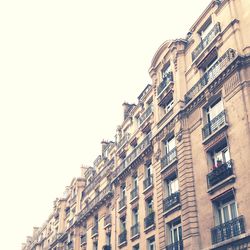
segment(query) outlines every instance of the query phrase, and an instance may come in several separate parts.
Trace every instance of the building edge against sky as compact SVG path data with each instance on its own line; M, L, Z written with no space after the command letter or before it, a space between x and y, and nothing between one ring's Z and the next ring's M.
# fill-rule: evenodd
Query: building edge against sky
M103 140L101 153L94 162L92 167L81 167L81 176L73 179L61 198L55 200L53 209L46 222L41 227L33 229L33 235L27 238L21 250L56 250L71 249L80 250L139 249L156 250L242 249L250 249L250 185L249 181L250 141L250 0L218 0L211 2L189 31L186 38L167 41L161 45L153 57L149 71L152 80L139 95L137 104L123 103L124 121L116 130L115 142Z

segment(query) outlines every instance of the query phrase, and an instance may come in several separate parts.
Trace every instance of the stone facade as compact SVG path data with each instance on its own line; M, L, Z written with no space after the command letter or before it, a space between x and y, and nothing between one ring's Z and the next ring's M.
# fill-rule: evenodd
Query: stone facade
M250 0L213 0L189 31L186 39L178 39L164 42L153 57L149 71L153 83L147 85L138 98L137 104L124 103L124 121L117 129L115 142L103 140L101 153L94 162L93 167L82 167L81 177L72 180L63 197L55 201L53 212L42 227L34 229L33 236L28 238L21 250L56 250L71 249L80 250L139 249L156 250L250 249L250 181L250 171L249 166L250 158Z

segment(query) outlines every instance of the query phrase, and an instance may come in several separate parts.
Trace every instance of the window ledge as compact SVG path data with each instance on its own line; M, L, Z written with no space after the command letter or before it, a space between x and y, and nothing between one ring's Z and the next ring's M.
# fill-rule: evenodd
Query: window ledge
M118 212L120 213L126 209L128 207L126 205L121 208L119 208Z
M147 193L147 192L153 188L153 184L152 184L149 186L145 189L144 188L143 194Z
M177 158L176 156L174 160L172 160L172 162L163 167L160 172L162 173L176 163L178 159Z
M139 238L140 237L140 233L139 233L135 235L130 238L131 241L133 241Z
M223 125L210 135L204 139L203 139L202 143L205 144L206 144L213 138L223 131L229 127L227 126L229 126L227 122L226 121Z
M210 194L212 194L219 189L224 186L230 183L236 182L235 181L236 177L234 174L230 176L218 183L213 186L214 187L209 188L207 192Z
M164 212L163 211L163 216L165 216L169 215L169 214L174 212L180 209L181 208L181 204L179 203L177 204L173 207Z
M139 195L137 195L137 196L130 200L130 204L131 204L139 199Z
M127 241L125 241L121 243L117 246L120 248L121 248L127 245Z
M145 231L143 232L148 233L150 231L155 229L155 223L153 224L143 230Z

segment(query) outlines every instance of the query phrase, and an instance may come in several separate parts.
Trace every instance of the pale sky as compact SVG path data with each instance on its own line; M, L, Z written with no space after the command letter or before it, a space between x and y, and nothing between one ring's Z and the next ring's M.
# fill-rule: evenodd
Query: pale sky
M211 0L174 1L166 0L108 0L76 1L54 0L2 0L0 4L0 98L0 165L1 169L0 186L1 204L0 208L1 220L1 249L12 250L20 249L21 245L32 232L33 226L41 226L51 212L55 198L61 196L66 185L69 185L73 177L79 175L81 164L91 165L101 151L101 139L113 140L117 126L122 122L122 105L123 101L136 102L139 94L150 81L148 70L155 52L165 40L173 38L184 38L192 25Z

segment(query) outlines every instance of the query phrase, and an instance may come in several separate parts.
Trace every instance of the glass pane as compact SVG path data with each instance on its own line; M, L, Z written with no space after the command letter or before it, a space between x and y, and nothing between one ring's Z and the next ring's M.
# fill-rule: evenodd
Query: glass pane
M173 236L175 237L173 239L173 243L178 241L178 231L176 227L174 230Z
M236 203L235 202L231 204L230 205L231 215L231 219L233 219L237 217Z
M229 215L228 206L227 206L223 208L223 216L224 220L223 223L229 221L230 219Z

